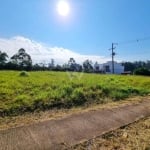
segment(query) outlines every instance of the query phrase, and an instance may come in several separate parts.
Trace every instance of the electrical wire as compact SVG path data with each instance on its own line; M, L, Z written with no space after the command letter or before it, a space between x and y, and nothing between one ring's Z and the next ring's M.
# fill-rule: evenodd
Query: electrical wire
M120 42L118 42L118 45L124 45L129 44L136 43L148 40L150 40L150 36L142 38L137 38L136 40L132 40Z

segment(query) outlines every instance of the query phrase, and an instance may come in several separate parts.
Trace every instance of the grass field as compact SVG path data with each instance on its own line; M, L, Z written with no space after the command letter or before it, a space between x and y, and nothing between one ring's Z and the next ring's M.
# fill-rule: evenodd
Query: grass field
M25 112L31 112L41 110L46 110L56 108L68 108L85 105L89 105L94 103L98 104L102 103L106 103L110 101L115 101L122 100L129 97L134 96L140 95L145 95L150 93L150 77L132 76L106 75L92 74L83 74L81 78L79 78L80 74L78 73L68 75L68 73L63 72L30 72L28 76L20 76L20 72L10 71L1 71L0 74L0 116L4 116L15 115L21 114Z

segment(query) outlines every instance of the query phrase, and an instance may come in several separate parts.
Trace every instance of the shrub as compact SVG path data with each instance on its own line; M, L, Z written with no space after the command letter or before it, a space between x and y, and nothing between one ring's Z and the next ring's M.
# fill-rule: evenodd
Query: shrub
M86 101L86 99L84 93L82 89L75 89L73 92L71 99L73 104L73 105L78 106L83 105Z
M19 76L24 77L28 77L29 75L29 73L25 71L21 71L23 72L20 72Z
M110 93L110 97L114 100L112 101L116 101L127 98L129 96L127 95L129 94L118 91L113 91Z
M146 68L139 68L135 70L134 73L136 75L141 75L150 76L150 70Z

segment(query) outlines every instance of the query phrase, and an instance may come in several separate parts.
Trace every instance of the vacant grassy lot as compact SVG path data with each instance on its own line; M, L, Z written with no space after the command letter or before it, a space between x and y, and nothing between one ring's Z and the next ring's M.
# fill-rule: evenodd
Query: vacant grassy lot
M145 95L150 93L150 77L130 76L108 75L89 74L85 74L79 79L80 74L79 73L68 75L68 73L56 72L31 72L26 76L20 76L20 72L10 71L1 71L0 74L0 116L17 115L26 112L31 112L37 110L45 110L55 108L69 108L77 106L93 104L94 103L105 103L111 101L116 101L124 99L131 96L141 95Z

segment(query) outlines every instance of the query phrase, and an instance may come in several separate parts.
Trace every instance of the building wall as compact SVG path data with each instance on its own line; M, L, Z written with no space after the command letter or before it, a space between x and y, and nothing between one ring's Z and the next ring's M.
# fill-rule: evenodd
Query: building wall
M110 61L108 62L103 64L99 64L99 68L100 70L106 72L104 73L111 74L112 72L112 62ZM120 74L124 72L124 65L123 67L121 63L114 62L114 70L115 74Z

